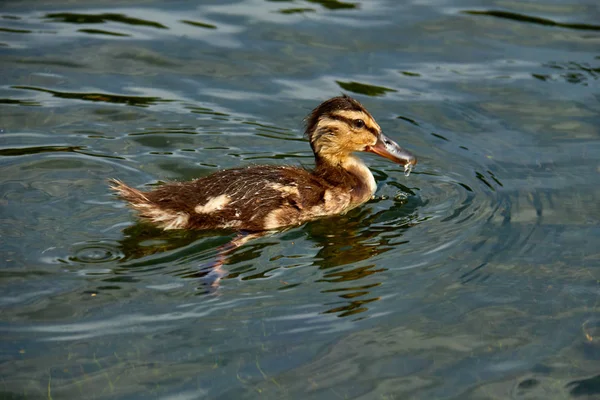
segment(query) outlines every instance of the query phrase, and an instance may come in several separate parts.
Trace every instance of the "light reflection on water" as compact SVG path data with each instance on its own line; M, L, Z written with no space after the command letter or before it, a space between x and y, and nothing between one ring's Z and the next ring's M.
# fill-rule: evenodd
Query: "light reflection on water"
M77 398L92 392L97 398L198 397L245 398L489 398L590 397L600 395L597 372L598 238L598 97L597 7L592 3L507 5L479 9L461 1L440 5L389 2L248 0L227 4L133 2L121 7L105 3L7 2L0 14L0 42L4 69L0 78L1 250L3 257L0 332L3 385L0 398ZM137 222L124 205L109 194L105 179L115 176L139 187L206 175L218 169L254 163L312 165L312 154L302 135L301 119L320 101L344 91L361 99L388 135L419 156L419 165L407 178L399 166L365 155L378 183L376 198L357 210L251 241L229 255L219 281L213 270L219 249L235 235L212 232L163 232Z

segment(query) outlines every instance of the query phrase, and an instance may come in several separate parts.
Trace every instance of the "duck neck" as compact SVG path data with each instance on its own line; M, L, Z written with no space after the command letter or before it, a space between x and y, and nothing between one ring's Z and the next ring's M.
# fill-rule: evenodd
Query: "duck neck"
M376 189L376 182L371 172L361 159L352 155L344 158L335 164L317 155L316 162L315 174L328 182L334 186L345 188L350 191L355 202L360 203L367 201L372 197Z

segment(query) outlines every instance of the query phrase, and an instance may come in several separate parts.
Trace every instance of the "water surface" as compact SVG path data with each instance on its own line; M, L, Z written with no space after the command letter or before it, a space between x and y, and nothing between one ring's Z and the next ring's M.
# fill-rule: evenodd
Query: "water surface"
M264 398L333 399L474 399L597 398L600 394L599 242L600 238L600 10L596 1L415 1L261 0L185 2L38 1L5 1L0 8L0 201L2 265L0 269L0 397L13 399L64 398L128 399ZM389 136L419 156L419 166L406 178L401 167L375 156L363 155L379 183L375 199L346 215L329 218L254 240L235 251L223 267L226 276L216 286L211 267L233 234L160 231L138 223L133 214L107 190L107 178L117 178L142 189L169 180L188 180L225 168L262 163L312 166L312 154L303 137L302 119L318 102L343 92L356 97L369 109Z

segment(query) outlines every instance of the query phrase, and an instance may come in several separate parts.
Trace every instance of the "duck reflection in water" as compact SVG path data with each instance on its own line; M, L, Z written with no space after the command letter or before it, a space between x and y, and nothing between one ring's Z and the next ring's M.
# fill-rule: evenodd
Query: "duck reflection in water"
M342 299L327 304L328 309L323 312L336 314L340 317L352 316L368 310L367 304L380 300L379 296L370 293L383 282L381 274L388 269L367 261L408 242L401 239L407 229L419 223L420 219L416 209L420 206L420 201L414 199L406 203L398 201L384 211L373 213L371 207L355 211L352 215L341 216L335 218L336 229L331 229L332 224L316 223L309 224L306 229L310 234L310 239L318 243L320 248L314 259L314 263L324 274L316 281L328 286L322 293L336 293ZM381 220L386 220L386 224L377 224ZM377 199L368 204L376 203Z

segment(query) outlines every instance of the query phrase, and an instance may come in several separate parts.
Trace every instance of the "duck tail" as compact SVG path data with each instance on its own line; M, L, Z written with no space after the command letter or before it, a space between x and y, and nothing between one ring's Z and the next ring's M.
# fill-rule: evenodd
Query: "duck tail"
M156 224L165 230L186 228L188 225L189 215L186 213L162 208L148 197L146 193L131 187L119 180L115 179L109 179L110 187L121 198L128 202L132 208L139 212L139 216Z
M129 203L135 209L142 212L149 208L153 206L153 204L146 196L142 191L138 190L127 185L121 181L117 179L109 179L110 187L118 196Z

